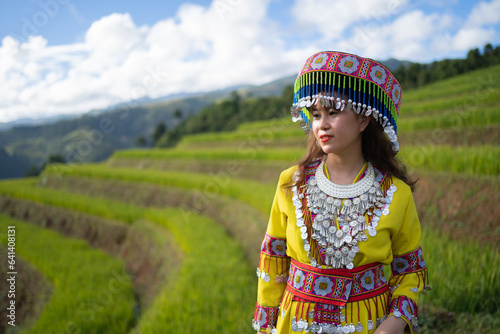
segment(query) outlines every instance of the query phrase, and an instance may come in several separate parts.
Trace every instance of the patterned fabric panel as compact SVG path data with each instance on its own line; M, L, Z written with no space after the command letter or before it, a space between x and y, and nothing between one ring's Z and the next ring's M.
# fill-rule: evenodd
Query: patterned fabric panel
M328 270L321 270L313 267L303 265L299 268L296 262L292 260L292 264L290 268L290 273L287 285L287 289L295 295L308 300L323 303L338 305L342 306L346 304L350 294L352 283L352 279L348 270L329 270L333 273L323 273Z
M254 317L252 323L254 329L258 331L262 331L266 332L267 331L271 333L275 333L277 331L275 330L277 321L279 308L277 307L267 307L256 304L255 308Z
M418 330L418 323L417 316L418 312L417 305L413 300L405 296L401 296L392 300L389 306L388 313L389 315L393 315L397 317L403 318L408 324L411 328L412 332Z
M353 275L353 282L350 302L353 299L358 299L355 297L360 297L379 289L383 289L384 292L388 289L387 285L387 281L384 274L383 265L378 265L374 267L354 274Z
M282 257L287 257L286 252L287 248L286 243L286 239L276 238L266 234L262 244L261 247L261 252L271 256Z
M316 303L314 311L314 321L320 324L330 324L339 325L341 322L340 310L340 306L336 305L332 305L320 303Z
M419 248L413 251L398 256L394 256L391 266L393 276L394 275L400 275L404 274L417 272L422 270L426 268L425 261L423 257L422 250L420 246Z

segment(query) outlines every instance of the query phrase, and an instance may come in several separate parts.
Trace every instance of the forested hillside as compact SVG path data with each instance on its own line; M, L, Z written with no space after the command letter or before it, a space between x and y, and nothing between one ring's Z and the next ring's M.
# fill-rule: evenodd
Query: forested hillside
M116 149L133 147L138 136L151 134L157 122L164 122L173 126L191 114L196 112L211 101L203 98L192 98L177 102L173 102L150 106L126 107L95 115L84 115L80 117L48 124L33 126L19 126L0 133L0 145L12 158L13 154L18 157L15 164L9 159L2 161L5 166L0 178L11 177L22 177L32 166L39 167L48 160L51 155L58 155L68 163L99 161L106 159ZM183 111L178 117L174 116L174 112L179 109Z

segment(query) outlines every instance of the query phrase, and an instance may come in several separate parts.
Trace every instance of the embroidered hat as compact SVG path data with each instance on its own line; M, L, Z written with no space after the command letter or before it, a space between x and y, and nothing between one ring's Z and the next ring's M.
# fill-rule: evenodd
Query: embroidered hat
M308 58L301 70L295 82L294 89L294 101L291 111L293 122L299 121L304 132L309 133L312 125L312 115L308 108L319 100L327 106L342 110L346 107L352 108L355 113L368 116L372 115L384 129L392 144L393 150L397 152L399 148L397 137L397 117L400 109L402 92L400 85L393 75L381 64L371 59L361 57L348 53L332 51L324 51L315 54Z

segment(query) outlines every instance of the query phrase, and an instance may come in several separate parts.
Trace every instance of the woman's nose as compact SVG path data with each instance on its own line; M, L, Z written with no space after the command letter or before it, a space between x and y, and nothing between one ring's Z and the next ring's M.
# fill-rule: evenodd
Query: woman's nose
M319 127L322 129L330 128L329 127L328 117L326 115L322 115L318 121L319 121Z

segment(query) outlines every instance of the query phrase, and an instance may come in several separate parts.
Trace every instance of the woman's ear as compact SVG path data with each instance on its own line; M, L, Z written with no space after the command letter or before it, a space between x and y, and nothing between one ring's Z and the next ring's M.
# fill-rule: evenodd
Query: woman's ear
M370 116L361 115L360 117L359 115L360 132L363 132L366 128L368 125L370 121Z

